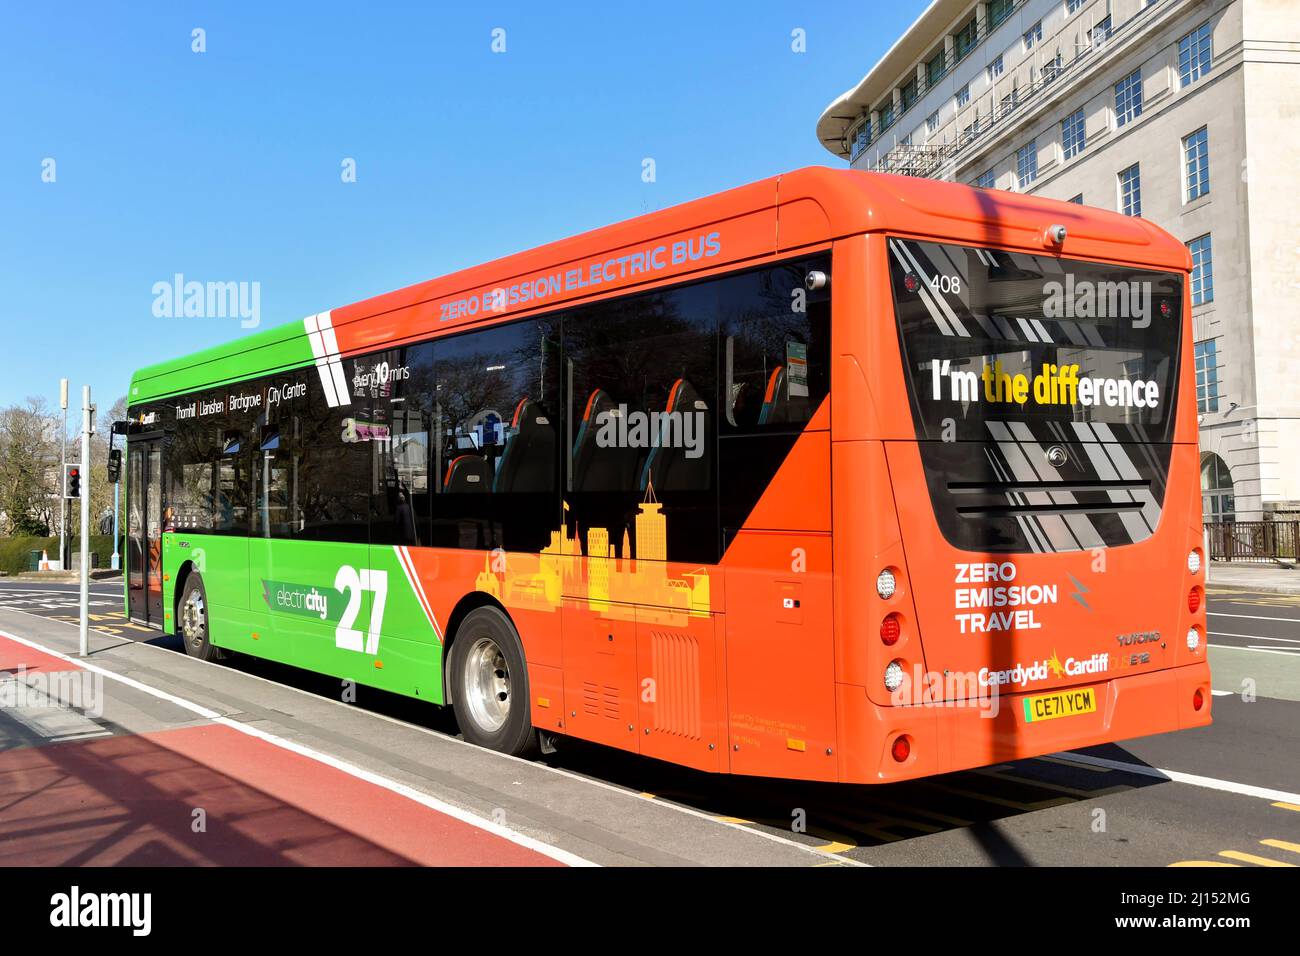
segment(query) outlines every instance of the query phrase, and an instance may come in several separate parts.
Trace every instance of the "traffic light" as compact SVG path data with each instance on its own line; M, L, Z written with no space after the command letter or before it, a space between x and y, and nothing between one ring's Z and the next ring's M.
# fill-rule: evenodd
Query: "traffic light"
M79 498L81 494L80 484L81 480L80 468L79 464L66 464L64 476L64 498L71 499Z
M114 484L118 482L120 478L122 454L121 456L121 450L115 448L110 450L107 465L107 475L109 484Z

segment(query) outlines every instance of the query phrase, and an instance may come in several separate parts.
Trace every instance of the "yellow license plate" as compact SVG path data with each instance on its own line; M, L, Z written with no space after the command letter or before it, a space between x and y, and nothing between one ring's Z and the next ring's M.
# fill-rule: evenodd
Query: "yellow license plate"
M1035 722L1095 712L1096 708L1096 694L1093 688L1080 689L1028 697L1023 700L1025 722Z

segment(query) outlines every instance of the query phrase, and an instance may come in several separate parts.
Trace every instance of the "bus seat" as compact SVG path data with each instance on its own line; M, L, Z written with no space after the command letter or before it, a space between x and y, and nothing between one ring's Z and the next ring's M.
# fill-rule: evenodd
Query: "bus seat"
M611 492L632 490L640 449L626 447L610 446L602 447L598 442L602 415L617 413L618 407L605 390L597 388L589 396L572 450L573 472L573 491L578 492Z
M712 431L708 405L686 379L677 379L670 392L664 411L680 415L682 432L677 433L682 442L669 445L660 444L651 448L641 471L640 488L644 492L651 483L657 491L702 490L709 488L712 451L710 442ZM691 434L699 443L700 454L696 457L689 457L685 428L688 415L694 417ZM660 438L668 436L671 426L669 420L661 419Z
M449 463L444 480L444 493L478 493L491 491L492 478L490 465L486 459L476 454L459 455Z
M498 464L493 486L493 492L551 492L554 487L556 440L555 430L544 406L528 397L524 398L517 404L511 424L512 431Z
M789 392L786 366L776 366L769 378L758 420L759 425L797 423L806 422L810 416L807 398L803 397L790 397Z

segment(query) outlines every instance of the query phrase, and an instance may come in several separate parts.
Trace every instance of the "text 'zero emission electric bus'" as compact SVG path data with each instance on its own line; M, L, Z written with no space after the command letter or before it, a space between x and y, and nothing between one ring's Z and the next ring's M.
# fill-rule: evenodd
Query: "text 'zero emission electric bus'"
M451 707L467 740L511 754L531 751L541 735L575 737L708 771L860 783L913 778L1211 722L1187 249L1149 222L1083 206L929 180L809 167L327 312L136 372L129 391L127 603L131 619L182 635L188 652L206 660L239 651Z

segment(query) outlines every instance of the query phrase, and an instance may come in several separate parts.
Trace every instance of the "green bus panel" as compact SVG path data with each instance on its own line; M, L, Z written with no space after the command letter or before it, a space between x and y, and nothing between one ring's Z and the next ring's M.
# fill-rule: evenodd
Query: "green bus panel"
M195 534L168 533L163 536L164 606L169 611L177 605L176 585L192 569L201 573L207 597L210 639L218 647L271 659L369 686L442 704L442 643L417 593L397 549L391 546Z

